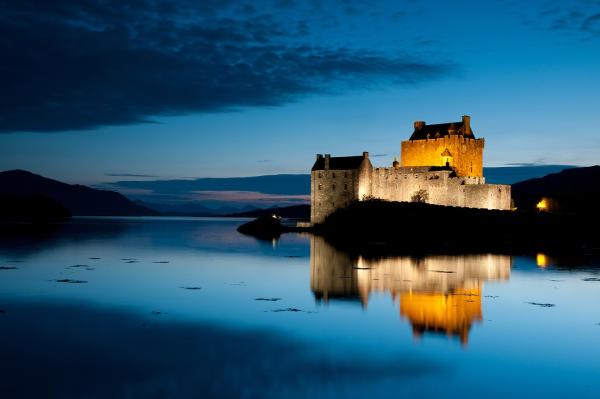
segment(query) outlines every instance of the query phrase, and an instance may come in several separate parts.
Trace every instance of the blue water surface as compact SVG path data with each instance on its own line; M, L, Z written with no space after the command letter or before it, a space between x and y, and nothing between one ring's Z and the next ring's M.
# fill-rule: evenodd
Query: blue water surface
M279 240L263 241L236 232L243 219L193 218L76 218L69 222L34 232L19 232L0 238L0 397L91 398L247 398L411 397L427 398L500 397L600 398L600 262L589 254L574 256L478 254L374 258L351 256L310 234L284 234Z

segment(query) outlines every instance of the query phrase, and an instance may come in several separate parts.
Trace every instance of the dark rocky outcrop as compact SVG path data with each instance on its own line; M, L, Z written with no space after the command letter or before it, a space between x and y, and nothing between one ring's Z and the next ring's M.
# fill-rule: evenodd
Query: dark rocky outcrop
M375 253L379 255L404 253L501 252L528 252L534 250L570 251L575 250L597 251L600 247L600 237L589 233L599 221L597 216L541 212L503 211L440 206L420 203L392 202L373 200L354 203L344 209L340 209L328 217L324 223L313 228L314 232L323 236L334 245L349 252Z
M270 240L279 238L282 233L289 230L281 223L280 219L270 216L261 216L238 227L237 231L243 234L248 235L265 240Z
M302 219L310 219L310 204L303 204L301 205L296 205L285 207L279 207L264 209L257 209L249 211L244 212L240 212L228 215L226 216L239 217L256 217L265 216L276 215L283 218Z

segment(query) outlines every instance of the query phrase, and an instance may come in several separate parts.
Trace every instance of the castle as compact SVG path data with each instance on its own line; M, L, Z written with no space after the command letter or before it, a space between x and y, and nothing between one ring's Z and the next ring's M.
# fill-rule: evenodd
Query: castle
M391 167L373 167L370 161L368 152L363 152L362 156L332 157L328 154L318 154L311 171L311 224L322 223L326 217L337 209L347 206L353 201L360 201L371 198L392 201L417 201L440 205L463 207L508 210L511 206L511 189L509 185L485 184L483 173L483 158L484 138L476 139L471 128L469 116L463 116L460 122L427 125L424 121L414 121L414 130L409 140L401 142L401 161L394 161Z

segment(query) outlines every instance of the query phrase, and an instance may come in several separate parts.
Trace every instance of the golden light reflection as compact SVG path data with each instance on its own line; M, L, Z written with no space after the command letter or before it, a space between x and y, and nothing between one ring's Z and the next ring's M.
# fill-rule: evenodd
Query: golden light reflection
M419 338L426 333L436 333L458 338L463 344L467 343L470 330L473 324L482 321L482 303L483 281L506 280L510 277L511 257L502 255L428 256L422 258L406 257L391 257L379 259L354 258L343 252L337 250L321 238L312 236L311 241L311 289L317 300L327 303L331 300L357 300L366 308L372 293L388 293L394 301L399 301L400 316L409 320L412 326L413 336Z
M459 337L461 343L466 344L468 340L468 334L473 323L482 321L481 288L467 290L459 288L450 294L438 293L421 293L409 292L400 294L400 314L411 321L414 337L419 338L427 331L444 333L450 337L455 336Z

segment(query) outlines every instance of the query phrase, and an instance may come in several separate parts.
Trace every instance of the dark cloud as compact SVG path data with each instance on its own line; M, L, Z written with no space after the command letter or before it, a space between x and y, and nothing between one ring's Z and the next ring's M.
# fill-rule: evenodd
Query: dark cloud
M296 32L297 34L301 36L304 36L309 35L309 29L307 23L304 21L300 21L297 23Z
M276 0L275 3L275 5L281 8L292 8L296 5L294 0Z
M581 29L587 32L593 33L595 35L600 35L600 13L597 13L586 17L583 21L581 25Z
M577 35L587 40L600 37L600 1L594 0L577 0L570 2L557 1L545 3L545 7L540 9L536 18L529 21L527 25L536 25L540 23L544 24L548 29L564 33L569 33Z
M344 7L344 13L349 16L360 16L362 13L360 9L352 5L348 5Z
M202 112L232 111L247 106L274 106L292 102L314 93L338 93L353 88L365 88L391 84L413 84L446 76L454 71L454 65L409 56L395 55L357 49L306 45L301 39L310 29L301 23L290 24L275 15L265 14L257 4L212 0L197 1L128 0L68 0L57 2L34 0L16 2L0 0L0 82L3 92L0 102L0 132L31 131L45 132L91 128L107 125L149 122L153 117ZM292 2L280 1L281 5L292 7Z
M404 10L399 10L401 11L397 11L392 14L391 17L394 22L397 22L408 16L409 13L408 12Z

